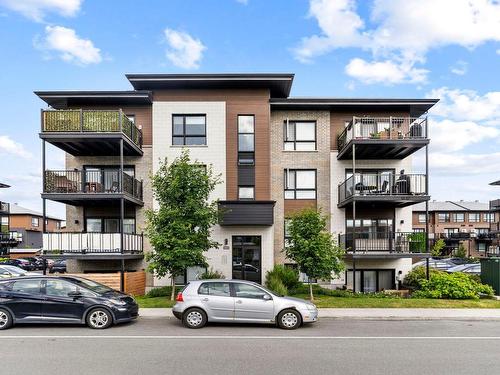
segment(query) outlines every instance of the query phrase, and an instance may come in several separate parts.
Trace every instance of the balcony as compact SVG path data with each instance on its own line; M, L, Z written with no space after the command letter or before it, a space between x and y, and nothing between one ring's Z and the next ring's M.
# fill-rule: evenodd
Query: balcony
M123 172L123 185L120 190L120 171L116 169L105 169L101 170L46 170L42 198L49 199L67 204L76 205L80 205L87 202L92 202L96 203L124 198L125 200L137 205L143 205L143 183Z
M275 201L257 201L249 200L245 201L242 200L238 201L218 201L219 213L219 224L222 226L234 226L238 225L243 226L247 225L270 226L274 224L274 209Z
M454 233L438 233L435 235L436 239L443 239L446 241L454 242L458 242L468 240L472 238L470 232L456 232Z
M390 204L396 207L402 207L429 200L426 188L426 174L398 174L383 172L377 173L357 173L346 180L338 186L338 207L342 208L352 204L352 202L379 203Z
M10 248L11 247L16 247L18 244L18 240L14 237L12 233L0 233L0 248L6 247Z
M10 205L9 203L0 201L0 215L9 215L10 211Z
M120 247L121 239L121 233L93 233L71 232L59 232L57 233L43 233L43 242L42 255L46 257L62 258L60 257L92 260L107 259L139 259L143 257L143 234L123 234L123 251Z
M142 156L142 131L120 110L79 110L43 110L40 137L48 142L74 156L104 156L120 155L120 141L123 140L123 155Z
M495 212L500 211L500 199L495 199L497 200L491 200L489 203L489 207L490 211L491 211Z
M371 257L375 258L386 257L424 257L429 255L426 252L426 237L425 233L406 232L357 232L354 243L353 237L353 233L339 235L339 245L345 249L348 257L359 257L364 258Z
M355 154L355 159L403 159L415 152L429 143L427 136L427 118L397 117L385 117L381 118L369 117L353 117L342 132L338 137L338 152L337 159L341 160L353 158L353 145L356 145Z

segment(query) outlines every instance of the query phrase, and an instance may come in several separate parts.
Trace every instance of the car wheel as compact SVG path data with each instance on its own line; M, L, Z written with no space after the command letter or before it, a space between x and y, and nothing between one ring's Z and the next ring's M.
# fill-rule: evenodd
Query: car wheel
M278 326L283 329L290 330L297 329L301 324L301 318L300 313L292 309L288 309L288 310L281 311L278 315Z
M11 327L13 322L12 316L11 315L8 311L4 309L0 309L0 330L7 329Z
M111 313L107 310L103 308L95 308L88 313L86 319L87 324L90 328L95 329L104 329L109 327L112 323L113 319Z
M206 325L207 321L207 317L205 312L202 310L198 308L193 308L188 310L183 314L182 319L183 324L188 328L195 329L201 328Z

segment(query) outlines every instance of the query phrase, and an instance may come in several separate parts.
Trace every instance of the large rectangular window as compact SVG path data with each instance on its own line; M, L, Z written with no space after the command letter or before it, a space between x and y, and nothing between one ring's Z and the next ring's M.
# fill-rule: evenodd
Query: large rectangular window
M460 222L460 223L465 221L465 214L463 213L454 213L453 216L453 221L456 222Z
M305 151L312 151L316 150L316 122L312 121L286 121L284 125L284 150Z
M255 165L255 119L253 115L238 115L238 165Z
M449 222L450 222L450 214L448 213L439 213L438 216L438 220L440 223Z
M252 186L239 186L238 191L238 199L241 200L254 200L255 198L255 188Z
M37 217L32 217L31 219L31 223L32 227L39 227L39 218Z
M424 214L418 214L418 222L421 223L426 223L426 215Z
M172 145L206 145L206 115L202 114L195 115L173 115L172 128Z
M468 221L472 223L473 222L478 223L476 222L480 222L480 213L469 213L468 216Z
M284 175L285 187L285 191L284 193L285 199L316 199L316 170L302 170L286 169Z
M484 213L483 215L483 219L485 222L494 223L495 221L495 214L493 213Z
M86 232L109 233L120 233L120 218L86 218ZM135 218L124 218L124 233L131 234L135 233Z

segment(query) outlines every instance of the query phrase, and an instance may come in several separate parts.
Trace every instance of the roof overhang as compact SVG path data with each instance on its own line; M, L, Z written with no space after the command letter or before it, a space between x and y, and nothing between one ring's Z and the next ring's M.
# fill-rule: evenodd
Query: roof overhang
M500 186L500 180L492 182L488 185L496 186Z
M152 92L145 90L140 90L138 91L35 91L36 95L54 109L64 109L70 107L93 105L148 105L152 103Z
M231 74L126 74L127 78L136 90L186 89L259 89L266 88L270 90L271 97L282 98L288 97L293 82L294 74L288 73L248 73L244 74L235 73Z
M440 99L386 99L382 98L378 99L354 98L271 98L270 103L272 109L282 109L286 110L290 109L305 110L346 110L350 111L363 110L371 110L378 109L386 111L401 111L408 112L413 117L418 117L425 113L437 103Z

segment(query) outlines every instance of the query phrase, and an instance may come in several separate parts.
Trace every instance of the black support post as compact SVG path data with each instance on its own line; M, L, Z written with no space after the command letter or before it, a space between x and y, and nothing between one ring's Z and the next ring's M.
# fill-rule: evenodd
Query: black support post
M352 159L353 181L353 191L352 214L353 226L352 239L353 237L352 246L352 251L353 257L352 255L353 275L353 292L356 293L356 256L355 258L356 252L356 202L355 198L356 190L356 173L355 150L356 146L353 143L352 154Z
M46 182L45 172L46 168L46 147L45 140L42 140L42 192L46 191L45 190ZM42 217L43 222L42 225L42 256L44 251L43 246L43 238L45 234L47 229L46 224L46 199L42 199L42 204L43 208ZM47 258L43 257L43 275L46 275L47 263L46 259ZM43 118L43 111L42 113L42 120Z
M426 254L430 253L430 249L429 226L429 203L427 199L425 203L426 227L426 231L425 235L426 237ZM425 169L426 173L425 184L426 194L429 195L429 179L428 156L428 145L426 145L425 150ZM428 281L430 277L429 266L429 256L427 254L426 260L426 278ZM426 134L428 137L428 125L426 121Z
M120 171L119 186L121 195L120 204L120 245L121 261L120 284L120 290L124 293L125 285L125 264L123 256L124 256L124 214L125 216L124 200L123 196L124 192L123 187L124 160L123 149L123 137L120 140ZM121 127L121 113L120 109L120 129Z

